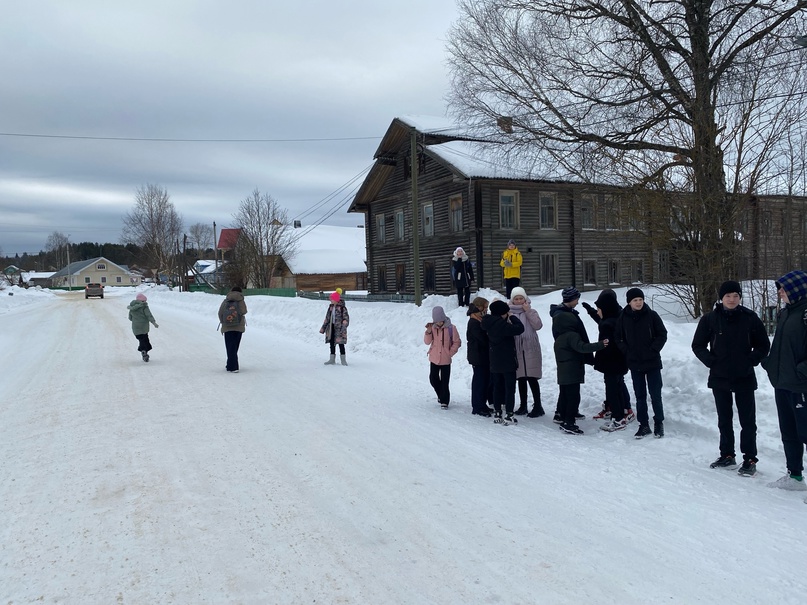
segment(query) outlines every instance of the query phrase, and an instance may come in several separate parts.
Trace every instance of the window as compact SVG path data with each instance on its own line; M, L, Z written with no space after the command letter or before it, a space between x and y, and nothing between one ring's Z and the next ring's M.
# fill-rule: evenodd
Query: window
M384 214L376 216L377 235L377 239L379 243L386 243L385 224L385 215Z
M631 283L644 283L643 264L643 260L632 260L631 263Z
M402 263L396 265L396 291L399 293L406 291L406 265Z
M398 240L403 240L405 235L405 230L404 211L397 211L395 214L394 224L395 234L395 238Z
M762 235L767 236L771 235L772 231L772 213L769 209L762 212Z
M558 258L557 254L541 254L541 279L542 285L555 285L557 282L557 266Z
M430 203L423 206L423 235L428 237L434 235L434 211L433 204Z
M596 229L596 224L595 218L596 214L596 201L594 196L589 194L584 194L581 198L581 229Z
M117 276L116 279L116 283L122 283L122 278L121 276Z
M619 200L610 195L603 196L603 202L605 221L605 230L618 230L620 227L620 218L621 210Z
M380 266L377 268L378 278L378 291L381 292L387 291L387 283L386 266Z
M101 279L101 283L106 283L107 279L106 276L102 276Z
M543 192L539 194L540 222L540 229L557 229L556 218L556 195L553 193L547 193Z
M107 270L106 269L106 267L105 263L97 263L96 266L96 270L103 271Z
M423 287L424 291L429 292L435 291L435 265L434 261L427 260L423 262Z
M84 277L85 284L86 283L91 283L91 278L89 277ZM72 279L70 279L70 280L72 284Z
M451 231L457 232L462 231L463 227L462 204L462 195L456 195L449 198L449 205L450 227Z
M499 195L499 205L500 229L517 229L519 221L519 191L500 190Z
M658 276L654 277L658 281L670 278L670 255L669 251L658 251L657 257Z
M583 260L584 279L584 283L594 285L597 283L596 276L596 260Z
M619 261L611 260L608 263L608 280L609 284L619 284L621 280L620 269Z

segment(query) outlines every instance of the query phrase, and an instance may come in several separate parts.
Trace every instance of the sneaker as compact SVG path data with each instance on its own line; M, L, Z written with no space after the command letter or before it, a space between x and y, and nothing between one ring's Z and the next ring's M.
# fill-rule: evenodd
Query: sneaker
M144 351L143 353L142 351L142 358L144 362L149 362L149 358L150 360L148 353Z
M649 425L645 424L644 425L640 425L638 430L635 434L635 439L641 439L646 436L652 433L650 429Z
M492 413L488 411L475 411L471 413L474 415L479 415L485 417L491 417Z
M611 432L622 430L626 428L628 424L628 420L624 419L616 420L612 419L600 426L600 429L604 431Z
M756 462L749 460L745 460L741 466L738 470L738 474L742 476L748 476L750 477L756 475Z
M441 409L448 409L449 405L448 403L441 403L440 405Z
M526 416L530 418L535 418L545 416L545 411L540 403L534 405L532 409Z
M576 424L572 424L562 423L559 428L566 433L576 435L583 435L584 433Z
M527 405L526 403L522 403L519 408L515 410L514 414L519 415L526 415L528 410Z
M495 411L493 415L494 417L494 423L499 424L503 424L504 422L501 411Z
M585 415L582 414L578 412L577 414L576 412L575 419L577 420L581 420L586 418Z
M653 433L655 438L660 438L664 437L664 431L663 422L654 422L654 429Z
M807 483L801 475L785 474L784 476L777 480L768 484L769 487L777 488L792 491L807 491Z
M636 417L634 412L633 410L629 408L624 411L624 417L628 423L634 421Z
M505 417L505 422L508 423L516 424L519 422L518 421L512 413L508 413Z
M562 424L563 422L562 418L561 417L558 413L555 413L553 418L553 422L557 424Z
M710 468L717 468L732 467L736 466L736 460L735 456L729 455L724 456L720 456L717 460L710 464Z
M611 416L611 412L610 411L603 408L600 412L593 416L594 421L595 420L610 420Z

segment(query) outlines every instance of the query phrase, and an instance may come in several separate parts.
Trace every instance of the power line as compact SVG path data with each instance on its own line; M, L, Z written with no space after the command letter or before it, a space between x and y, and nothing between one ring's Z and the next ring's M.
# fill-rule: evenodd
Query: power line
M0 136L7 137L34 138L81 140L140 142L176 142L199 143L268 143L291 142L331 142L365 140L379 140L381 136L355 137L318 138L258 139L240 139L236 138L218 139L213 138L207 139L174 138L128 137L101 136L67 135L28 133L18 133L0 132Z

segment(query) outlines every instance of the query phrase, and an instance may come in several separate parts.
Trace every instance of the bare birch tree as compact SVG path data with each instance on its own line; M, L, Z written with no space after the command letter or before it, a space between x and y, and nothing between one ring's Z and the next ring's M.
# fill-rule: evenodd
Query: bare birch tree
M690 239L678 248L698 252L681 262L696 303L695 315L710 308L721 280L734 276L737 245L737 195L757 188L776 151L776 137L793 124L793 112L804 113L801 83L803 56L793 50L791 38L804 33L806 0L719 1L673 0L667 2L584 0L459 0L461 18L450 33L448 47L452 79L451 110L476 124L481 132L503 140L511 157L518 154L537 178L569 178L647 188L677 200L681 191L690 194L685 232ZM497 122L511 132L503 136L495 131ZM766 120L775 105L780 118Z
M122 241L126 244L134 244L140 247L151 265L151 268L159 274L172 267L178 243L183 230L182 218L176 211L167 191L159 185L149 184L137 189L134 208L123 217Z
M270 195L262 193L256 188L249 197L241 201L238 212L232 216L240 233L234 256L240 269L239 274L246 276L249 283L258 288L272 288L272 279L275 275L281 261L291 259L297 251L297 239L290 225L287 211L281 208Z
M189 228L189 238L192 246L197 250L198 258L204 259L208 250L212 249L213 245L213 229L211 225L200 223L196 223Z

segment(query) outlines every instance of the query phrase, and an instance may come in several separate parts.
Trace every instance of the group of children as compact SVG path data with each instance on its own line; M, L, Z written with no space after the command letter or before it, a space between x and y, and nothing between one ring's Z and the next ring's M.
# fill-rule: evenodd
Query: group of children
M599 340L591 343L577 309L581 292L570 286L562 291L562 303L550 305L559 394L554 420L566 434L584 434L576 422L580 417L580 385L585 382L585 365L591 365L604 376L605 398L603 411L594 418L607 420L600 428L607 431L623 430L637 416L639 425L635 438L641 438L653 433L658 439L664 436L660 351L667 339L667 332L659 315L645 304L643 291L636 287L628 290L626 307L621 307L613 290L603 290L595 303L596 309L584 302L585 308L599 326ZM512 287L509 302L476 297L468 307L467 358L473 369L471 402L473 415L493 417L496 424L517 423L516 415L539 417L545 415L538 381L542 375L542 355L538 332L544 324L522 287ZM432 321L427 324L423 342L429 346L430 382L442 408L447 408L450 400L449 382L452 358L461 346L459 333L440 306L433 308ZM624 378L630 369L636 401L636 416L631 408L630 396ZM653 427L651 431L648 405L648 391L653 409ZM532 410L527 407L528 389L532 392L534 403ZM515 408L516 390L519 394L520 406Z

